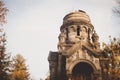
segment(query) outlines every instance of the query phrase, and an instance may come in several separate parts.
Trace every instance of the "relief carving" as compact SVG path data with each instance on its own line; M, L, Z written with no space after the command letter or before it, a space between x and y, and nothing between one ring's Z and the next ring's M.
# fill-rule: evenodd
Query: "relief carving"
M87 32L87 31L86 27L82 27L81 31L82 29L82 34L81 35L82 39L87 39L87 35L88 37Z
M63 33L62 32L59 36L59 41L60 43L64 43L65 41L66 35Z
M98 42L99 38L96 32L94 32L92 36L92 41L94 42Z

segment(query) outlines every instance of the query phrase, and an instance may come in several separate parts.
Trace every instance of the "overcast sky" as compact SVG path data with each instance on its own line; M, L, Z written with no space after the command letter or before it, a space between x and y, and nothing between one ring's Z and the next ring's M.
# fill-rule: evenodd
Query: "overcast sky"
M112 13L112 8L116 5L115 0L4 0L6 6L9 10L7 17L7 22L8 22L5 26L5 30L7 34L7 48L8 52L11 52L13 56L14 55L18 53L22 54L26 60L27 65L29 65L29 69L31 74L34 78L35 80L39 80L41 76L42 78L46 77L47 73L48 73L49 69L47 58L50 50L53 51L57 51L58 36L60 32L60 30L59 29L62 24L63 20L63 17L67 14L73 11L79 10L84 10L90 16L91 22L94 25L95 29L99 36L100 40L100 42L105 41L103 42L108 42L108 36L110 35L117 38L120 33L119 28L120 30L120 21L117 20L120 20L116 18L115 14Z

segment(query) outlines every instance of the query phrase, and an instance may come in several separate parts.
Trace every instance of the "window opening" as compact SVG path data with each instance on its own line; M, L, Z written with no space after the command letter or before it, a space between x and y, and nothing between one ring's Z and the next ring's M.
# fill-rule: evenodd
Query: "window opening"
M77 36L80 36L80 27L78 25L77 30Z

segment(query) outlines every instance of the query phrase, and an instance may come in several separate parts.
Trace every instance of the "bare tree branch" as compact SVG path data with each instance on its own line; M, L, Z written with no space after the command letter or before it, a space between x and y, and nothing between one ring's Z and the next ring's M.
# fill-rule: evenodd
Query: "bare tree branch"
M114 7L113 7L112 11L118 16L120 17L120 0L116 0L117 5Z

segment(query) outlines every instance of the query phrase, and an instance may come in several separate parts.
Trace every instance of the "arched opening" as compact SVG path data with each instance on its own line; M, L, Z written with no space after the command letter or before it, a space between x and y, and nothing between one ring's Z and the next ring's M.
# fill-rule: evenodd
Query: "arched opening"
M66 37L68 40L68 28L66 28Z
M80 36L80 26L77 26L77 36Z
M81 62L76 65L75 66L72 71L72 77L73 79L71 80L95 80L93 78L93 74L94 70L92 66L89 64L85 62Z

